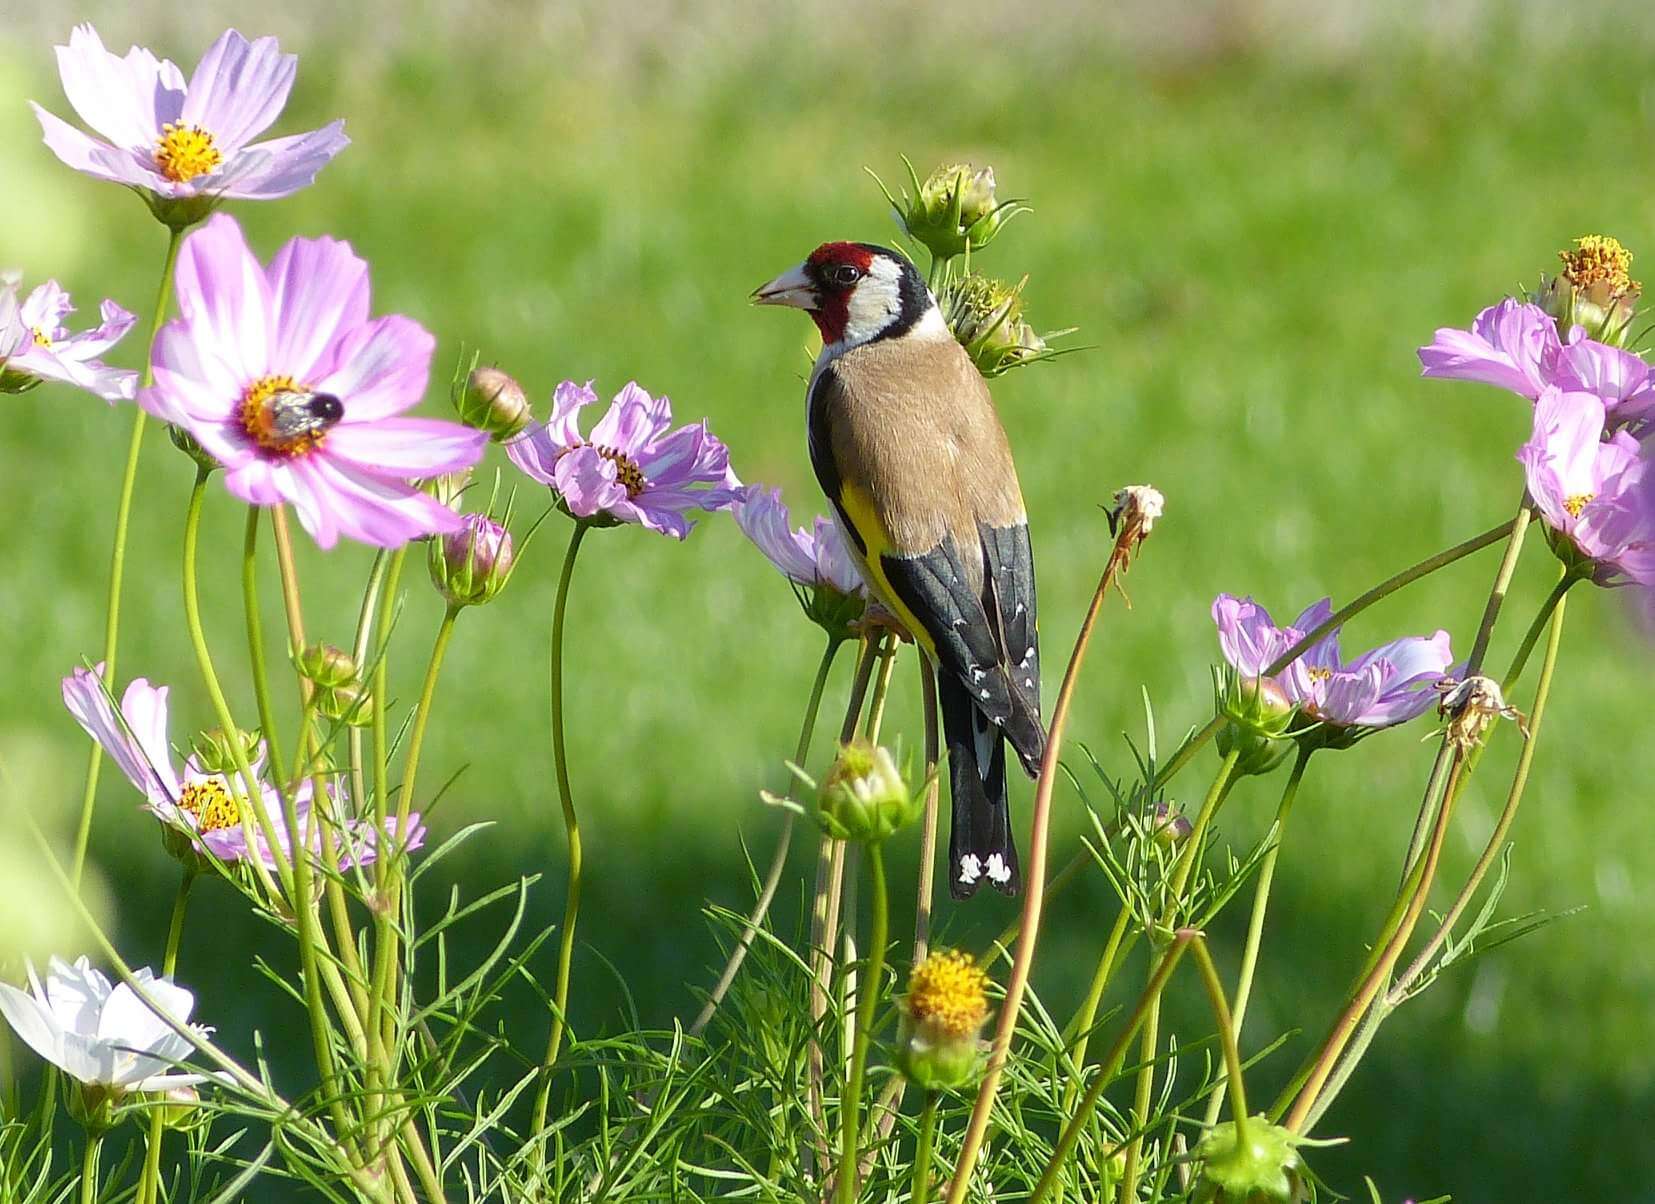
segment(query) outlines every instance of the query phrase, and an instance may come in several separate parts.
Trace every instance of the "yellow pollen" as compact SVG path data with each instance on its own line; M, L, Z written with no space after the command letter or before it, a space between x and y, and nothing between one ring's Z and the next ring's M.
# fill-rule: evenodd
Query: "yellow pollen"
M647 480L638 464L629 456L613 449L596 445L592 445L596 452L616 465L618 482L626 489L629 499L637 497L647 485Z
M207 778L190 783L183 790L178 801L179 808L193 817L200 832L210 832L237 826L240 821L239 807L222 782L215 778Z
M166 122L154 156L158 171L169 180L182 183L215 170L221 164L222 156L216 148L211 134L198 126Z
M1324 682L1331 679L1333 675L1333 670L1323 667L1308 667L1306 671L1309 678L1314 682Z
M43 348L50 348L53 344L53 339L43 328L35 327L32 330L32 337L35 345Z
M292 437L278 433L274 425L274 412L270 400L280 393L305 391L291 376L277 375L262 378L249 387L244 394L239 406L238 419L245 433L263 449L285 457L296 457L311 450L322 442L326 431L316 431Z
M1585 291L1601 285L1615 298L1641 292L1641 285L1630 278L1630 267L1634 256L1616 238L1599 235L1588 235L1575 239L1575 250L1558 252L1564 265L1563 276L1577 289Z
M970 956L956 950L932 952L911 974L905 1008L916 1023L929 1023L950 1037L963 1038L979 1031L988 1014L989 1006L985 991L989 978Z
M1564 508L1572 518L1578 518L1586 506L1595 498L1595 494L1578 494L1567 497L1563 503Z

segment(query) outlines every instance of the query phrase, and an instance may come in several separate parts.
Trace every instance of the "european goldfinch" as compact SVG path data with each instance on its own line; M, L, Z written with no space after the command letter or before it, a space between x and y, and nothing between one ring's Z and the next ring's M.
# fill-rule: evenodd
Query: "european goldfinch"
M814 471L871 591L911 634L935 670L952 786L949 887L954 898L969 898L985 879L1006 894L1017 892L1021 881L1007 802L1005 744L1009 742L1027 773L1035 776L1044 752L1033 563L1024 505L1007 438L984 380L952 334L923 278L907 258L877 245L833 241L818 248L807 260L754 292L754 302L808 310L824 341L807 388L808 447Z

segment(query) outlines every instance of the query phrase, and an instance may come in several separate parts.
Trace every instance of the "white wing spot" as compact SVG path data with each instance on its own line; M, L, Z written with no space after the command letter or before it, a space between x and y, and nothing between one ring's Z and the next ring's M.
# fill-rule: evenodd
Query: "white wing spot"
M1027 688L1034 688L1034 682L1032 677L1025 677L1022 684Z
M991 696L991 690L985 688L980 691L980 697L984 700L988 700Z
M974 854L965 854L960 861L960 870L959 881L967 885L974 884L982 875L982 864L980 858Z
M986 874L992 882L1002 885L1010 881L1012 874L1002 855L997 852L989 856L986 863Z
M1026 667L1035 658L1035 650L1031 646L1025 653L1018 667Z
M971 669L971 674L973 682L981 681L986 675L983 669L975 667Z

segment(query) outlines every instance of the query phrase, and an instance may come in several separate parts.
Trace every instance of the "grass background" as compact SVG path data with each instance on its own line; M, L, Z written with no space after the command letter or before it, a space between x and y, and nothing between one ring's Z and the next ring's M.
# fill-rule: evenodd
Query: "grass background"
M746 292L827 238L893 238L865 164L893 179L900 154L992 162L1004 192L1035 204L981 260L985 271L1024 274L1037 325L1076 326L1089 350L996 383L1035 531L1051 689L1108 541L1098 506L1120 483L1154 481L1169 512L1131 583L1134 611L1109 611L1071 731L1118 771L1149 691L1165 739L1208 715L1212 595L1251 592L1281 615L1326 592L1343 601L1393 570L1507 517L1522 481L1511 455L1528 431L1525 406L1492 390L1417 380L1414 347L1544 269L1574 234L1600 231L1655 247L1655 104L1649 15L1637 6L1540 10L1465 3L1394 8L1260 4L994 7L974 2L893 13L859 2L832 19L804 6L294 6L83 5L112 48L140 40L187 64L224 23L280 36L304 57L282 133L343 115L355 143L301 196L234 211L265 255L294 233L345 236L374 264L375 311L411 313L439 333L439 381L464 341L514 372L542 402L559 378L596 378L603 393L634 377L725 437L743 478L780 484L799 511L817 503L802 443L803 321L747 307ZM1389 1200L1451 1192L1460 1201L1655 1199L1654 1103L1650 651L1614 595L1577 595L1549 726L1519 825L1505 912L1583 910L1454 974L1393 1020L1325 1125L1354 1139L1313 1164L1348 1194L1371 1172ZM634 529L604 532L583 553L571 617L572 770L587 837L588 878L574 1020L585 1031L623 1023L622 977L646 1022L688 1015L718 956L698 908L751 899L743 842L765 860L778 820L755 801L790 750L818 646L787 591L726 518L712 518L683 547ZM27 806L67 812L78 797L84 743L57 703L57 678L99 646L108 539L128 416L49 387L3 406L0 603L8 686L0 696L0 756ZM461 774L430 819L439 837L481 818L498 823L435 877L472 888L543 872L535 920L553 923L561 895L562 843L545 736L545 632L563 528L551 523L498 603L463 617L443 679L424 780ZM1248 1044L1303 1027L1256 1075L1263 1099L1321 1033L1385 908L1430 756L1421 726L1315 762L1284 852ZM25 96L66 114L49 53L73 15L34 11L0 37L0 171L9 201L0 262L64 281L88 313L105 294L147 314L164 237L131 195L69 173L42 147ZM172 683L176 740L210 721L182 633L176 560L190 465L157 437L147 447L128 582L121 673ZM300 1018L257 990L254 953L285 954L211 882L199 889L179 973L231 1047L304 1045ZM106 770L93 847L124 953L158 962L175 873L123 782ZM1364 615L1347 635L1352 647L1443 625L1467 647L1494 564L1489 553ZM1112 905L1101 877L1055 904L1035 983L1055 1011L1077 1001ZM207 617L228 677L250 714L239 648L240 512L215 490L204 530ZM368 556L348 547L302 559L310 634L348 643ZM1516 752L1506 733L1468 792L1448 850L1450 880L1480 851ZM440 608L411 560L393 690L411 703ZM1502 665L1553 573L1538 540L1524 561L1492 660ZM1276 779L1244 783L1222 817L1226 836L1256 839L1275 805ZM989 897L939 914L950 940L983 941L1011 912ZM1057 858L1086 826L1076 797L1060 790ZM918 742L910 668L891 710L895 728ZM778 914L793 916L809 856L802 842ZM507 1022L537 1049L544 1017L524 1008ZM1214 763L1204 757L1178 789L1196 802ZM1240 922L1218 933L1233 968Z

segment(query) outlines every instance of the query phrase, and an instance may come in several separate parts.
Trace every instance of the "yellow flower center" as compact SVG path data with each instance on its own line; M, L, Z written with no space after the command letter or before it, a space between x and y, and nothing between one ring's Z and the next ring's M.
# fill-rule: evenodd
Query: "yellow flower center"
M1333 675L1333 670L1323 667L1309 667L1306 672L1312 682L1325 682L1331 679Z
M596 445L591 445L598 454L616 465L618 482L626 489L629 499L637 497L647 485L647 481L641 468L632 458L617 450Z
M237 417L243 429L262 449L287 457L296 457L311 450L322 442L325 433L323 429L307 430L297 434L282 430L278 423L278 407L274 403L277 396L286 393L305 393L305 389L287 374L262 377L247 389L240 403Z
M1576 239L1575 250L1558 252L1564 266L1562 275L1578 290L1587 291L1600 286L1612 297L1616 298L1641 292L1641 285L1629 277L1633 255L1616 238L1600 235L1588 235Z
M1578 518L1586 506L1595 498L1595 494L1576 494L1566 498L1563 503L1563 507L1571 517Z
M44 348L50 348L53 344L52 337L43 329L35 326L32 330L32 337L35 345Z
M156 167L167 180L182 183L215 170L222 161L222 156L216 148L211 134L198 126L179 123L165 123L155 153Z
M951 1037L966 1037L978 1031L987 1017L989 1008L986 992L988 976L971 957L958 950L932 952L911 974L906 1002L907 1011L915 1022L931 1024Z
M178 801L179 808L193 817L198 830L204 833L237 826L240 821L240 811L237 803L221 781L214 777L193 782L184 788Z

